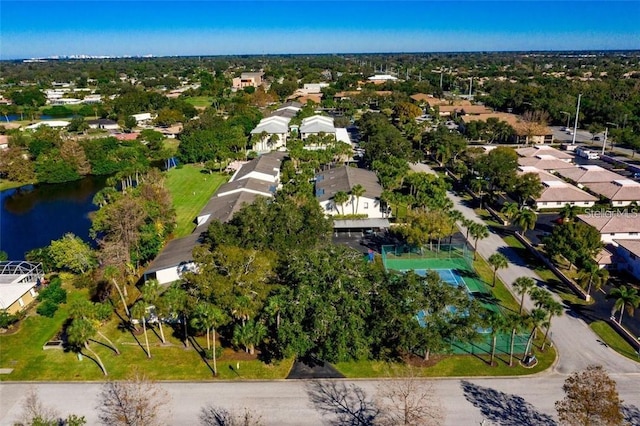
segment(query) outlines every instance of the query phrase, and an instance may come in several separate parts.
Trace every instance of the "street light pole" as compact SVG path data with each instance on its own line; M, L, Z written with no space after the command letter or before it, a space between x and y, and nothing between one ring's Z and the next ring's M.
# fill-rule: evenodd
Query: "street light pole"
M582 94L579 94L577 103L576 114L574 125L573 135L572 140L572 145L575 145L576 136L578 120L579 115L580 103Z
M604 155L605 154L605 150L607 139L608 131L608 127L606 127L605 130L603 142L602 148L601 155Z

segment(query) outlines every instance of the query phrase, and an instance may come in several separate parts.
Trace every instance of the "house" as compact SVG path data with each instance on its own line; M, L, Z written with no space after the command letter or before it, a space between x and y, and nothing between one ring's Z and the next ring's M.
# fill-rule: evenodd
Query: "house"
M499 112L490 112L468 115L464 115L462 118L463 123L480 120L485 122L490 118L494 118L499 121L503 121L510 125L515 130L515 135L513 143L522 144L549 144L553 142L553 131L547 126L539 123L526 121L514 114ZM444 108L442 106L438 108Z
M263 80L264 72L243 72L240 76L232 79L232 88L236 90L240 90L246 87L252 87L256 88L263 84Z
M538 154L532 157L522 157L518 158L518 164L521 166L530 167L534 167L538 169L544 170L548 170L557 171L568 168L572 168L576 167L572 164L557 158L552 155L542 154Z
M379 74L381 75L376 75L369 77L368 78L368 82L371 82L375 84L383 84L387 82L394 82L398 80L398 78L387 74Z
M308 117L302 120L299 130L302 140L306 139L312 135L317 135L321 133L328 135L333 135L335 139L336 130L334 126L334 122L333 118L324 116L315 115L315 116Z
M439 115L442 117L462 115L460 116L489 114L492 113L492 110L482 105L468 105L464 106L452 105L442 105L438 107L439 111Z
M70 123L69 121L59 120L53 120L49 121L41 121L25 127L24 129L33 130L37 129L41 126L48 126L54 128L62 128L67 127Z
M552 180L546 181L542 180L543 189L539 197L534 199L536 208L540 210L545 209L559 209L566 205L570 205L580 207L593 207L598 200L596 197L568 183L558 180Z
M596 165L581 165L574 167L566 168L557 170L559 175L566 179L576 183L579 187L589 183L610 182L618 180L624 180L624 177L618 174L605 169Z
M610 244L617 245L619 240L640 239L640 215L635 212L605 211L594 211L589 214L578 215L577 218L584 223L593 227L600 233L603 244Z
M289 132L289 123L292 119L287 117L275 115L262 119L259 123L251 132L251 138L253 142L253 150L259 153L278 149L278 148L286 146L287 139Z
M327 215L352 214L365 215L369 218L383 218L387 216L381 207L380 197L383 190L375 173L368 170L352 167L340 167L318 173L315 177L315 194L323 210ZM343 192L350 195L349 200L342 204L335 204L334 197L337 192ZM357 197L352 194L352 188L357 185L361 185L364 189L363 195Z
M96 119L87 121L87 123L91 129L115 130L117 130L120 128L116 121L104 118L99 118L101 119Z
M618 257L618 261L617 264L618 270L624 270L640 281L640 239L633 239L631 240L614 240L614 242L618 244L616 249L616 253Z
M29 304L33 302L37 296L37 289L42 281L44 276L44 272L40 263L32 263L24 261L2 261L0 264L0 310L4 310L10 314L15 314L27 308Z
M555 158L566 162L571 163L574 158L572 154L562 151L547 145L536 145L533 146L516 149L516 153L521 157L535 157L539 155L543 155L550 156Z
M151 114L152 113L140 113L138 114L134 114L132 115L139 125L140 124L150 122L153 118Z
M202 236L213 219L224 223L232 219L233 215L245 205L251 204L259 197L272 197L278 186L280 175L280 165L287 154L280 152L275 152L263 155L242 165L231 178L229 182L221 186L213 195L195 219L195 230L188 236L170 241L158 256L149 266L144 274L144 280L156 278L160 284L166 284L179 280L184 272L197 270L192 253L194 248L202 242Z
M594 193L597 194L610 201L613 207L623 207L628 206L635 202L640 202L640 183L629 179L620 179L609 182L603 182L585 183L584 186Z

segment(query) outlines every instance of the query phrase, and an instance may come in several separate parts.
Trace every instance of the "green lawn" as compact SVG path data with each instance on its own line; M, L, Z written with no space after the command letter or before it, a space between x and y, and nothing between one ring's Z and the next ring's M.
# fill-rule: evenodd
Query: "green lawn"
M210 107L215 98L208 96L198 96L196 97L189 97L185 99L186 102L194 106L195 107Z
M90 353L83 350L83 358L80 362L77 353L54 349L42 350L43 345L61 331L68 316L69 303L76 299L87 298L86 291L78 291L65 283L63 287L69 290L68 303L61 305L53 318L41 317L35 313L35 305L30 308L28 317L23 320L18 331L10 335L0 335L0 368L14 368L13 373L0 376L0 381L15 380L50 380L54 381L75 380L100 380L104 378L99 367L90 357ZM214 378L212 361L205 362L194 347L185 348L182 342L173 335L170 327L164 327L167 343L163 344L158 336L152 331L148 333L151 349L152 359L147 358L140 344L144 344L144 334L134 335L122 327L122 321L116 316L111 320L99 330L112 340L121 353L117 355L98 334L89 346L101 357L111 379L124 379L136 369L151 378L166 380L205 380ZM287 359L269 365L254 359L248 359L245 353L237 353L226 347L218 363L218 378L228 380L240 378L261 379L281 379L286 378L294 359ZM193 340L200 346L206 346L205 337L198 337ZM240 370L236 368L239 362Z
M195 225L193 221L203 208L220 185L227 181L228 176L216 173L211 174L202 172L203 168L192 165L186 165L181 168L174 168L168 171L166 185L171 194L177 218L177 224L175 232L175 237L182 237L190 234L193 230Z
M8 189L17 188L24 185L27 185L28 183L10 181L5 179L0 179L0 191L3 191Z
M614 329L605 321L596 321L590 324L590 328L608 345L617 352L626 357L635 361L640 362L640 357L631 345Z
M551 366L556 358L555 349L547 346L544 352L536 351L535 354L539 361L535 367L528 369L523 367L518 363L521 356L514 356L514 367L508 367L508 355L501 354L496 356L497 364L492 367L488 365L489 355L478 356L472 355L438 356L434 358L435 364L427 367L412 368L412 373L422 377L506 376L513 376L534 374L545 370ZM348 378L365 378L388 377L391 371L401 373L408 368L405 364L398 364L379 361L355 361L335 364L336 368Z
M497 277L495 287L491 287L491 291L501 307L506 310L517 312L519 311L519 302L515 300L510 291L506 287L499 277ZM493 282L493 270L487 262L482 257L478 256L477 260L473 261L473 265L475 270L483 281L489 284Z
M549 269L537 258L526 249L525 246L515 237L510 235L503 238L506 243L512 248L516 250L519 256L526 261L528 265L534 267L535 272L539 275L541 279L553 287L555 292L567 303L573 305L589 305L593 303L593 299L588 302L578 296Z

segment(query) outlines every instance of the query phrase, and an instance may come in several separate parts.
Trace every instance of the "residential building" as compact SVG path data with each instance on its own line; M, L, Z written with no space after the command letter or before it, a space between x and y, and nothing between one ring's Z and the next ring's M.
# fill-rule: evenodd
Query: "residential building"
M504 121L514 129L516 135L512 142L519 144L532 144L534 145L549 144L553 142L553 131L547 126L539 123L526 121L514 114L499 112L490 112L470 115L464 115L462 119L464 123L480 120L485 122L490 118L494 118L500 121Z
M213 220L227 222L245 205L251 204L259 197L272 197L279 184L281 163L287 154L280 152L275 152L263 155L242 165L231 178L229 182L221 186L214 194L195 219L195 229L189 236L169 241L163 250L147 269L144 274L145 280L154 278L158 280L160 284L166 284L179 280L184 272L197 270L192 254L194 247L201 242L202 235Z
M281 148L286 146L287 139L289 132L289 123L291 118L275 115L262 119L259 123L251 132L251 137L253 144L252 149L258 153L267 152Z
M0 264L0 310L4 310L10 314L15 314L25 309L34 301L37 296L37 289L40 285L44 277L41 263L32 263L24 261L2 261Z
M640 213L634 212L606 211L595 211L588 214L577 215L578 219L584 223L594 227L600 233L603 244L609 244L618 245L618 240L640 239Z
M570 205L580 207L593 207L598 199L592 195L568 183L558 180L550 180L548 181L542 181L543 189L539 197L534 199L536 208L540 210L547 209L559 209L566 205Z
M91 129L116 130L120 129L120 128L117 122L113 120L104 118L99 118L101 119L88 120L87 123Z
M383 218L387 216L381 207L380 197L383 189L378 180L376 173L363 169L345 166L321 172L315 176L315 190L316 196L324 212L328 215L332 216L344 214L350 214L365 215L369 218ZM334 195L339 192L344 192L350 195L349 200L341 205L337 205L334 200ZM356 198L352 193L352 188L360 184L364 189L364 194Z
M552 155L542 154L538 154L532 157L522 157L518 158L518 164L521 166L530 167L534 167L542 170L559 171L563 169L570 168L574 168L574 165L563 160L559 159Z
M618 270L622 270L627 272L640 281L640 239L634 239L632 240L614 240L614 242L618 244L616 251L618 258L617 264Z
M383 84L387 82L394 82L398 80L398 78L397 77L386 74L379 74L381 75L376 75L369 77L368 78L368 82L371 82L375 84Z
M578 166L556 170L560 176L575 183L580 187L589 183L610 182L624 179L624 177L616 173L607 170L597 165L582 165Z
M324 116L315 115L315 116L308 117L302 120L299 130L302 140L306 139L312 135L316 135L323 133L326 135L333 135L335 139L336 131L333 118Z
M543 155L550 156L555 158L566 162L571 163L575 156L564 151L561 151L557 149L547 145L536 145L517 149L516 150L517 154L521 157L536 157L539 155Z
M610 201L613 207L623 207L640 202L640 183L629 179L619 179L609 182L603 182L585 183L584 186L594 193Z
M256 88L263 84L263 80L264 72L243 72L240 77L232 78L232 85L233 89L240 90L246 87L252 87Z

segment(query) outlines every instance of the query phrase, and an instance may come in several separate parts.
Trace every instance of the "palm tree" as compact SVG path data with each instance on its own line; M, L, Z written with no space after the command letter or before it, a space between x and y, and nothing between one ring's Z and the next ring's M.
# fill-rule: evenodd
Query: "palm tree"
M79 318L91 322L94 328L96 334L109 343L109 344L116 354L117 355L121 355L116 345L105 335L98 329L102 324L102 322L107 320L111 315L113 311L110 305L96 303L95 305L86 299L78 299L70 304L70 317L73 319ZM103 314L106 310L107 314Z
M503 213L507 219L508 223L512 223L513 219L517 217L520 210L518 203L514 202L511 203L507 202L507 204L506 202L501 210L501 213Z
M516 224L522 228L523 237L527 230L534 229L537 219L537 214L533 210L526 208L522 208L519 212L515 218Z
M497 335L505 330L509 326L506 320L499 312L493 311L489 311L483 319L486 326L491 329L490 333L492 337L492 345L491 356L489 365L492 366L494 365L495 353L497 341Z
M525 326L527 322L525 317L519 314L515 314L511 313L506 317L506 322L511 330L510 348L509 365L510 367L513 366L513 358L516 334L518 330Z
M503 254L499 253L493 253L488 259L489 264L493 267L493 280L492 287L495 287L496 281L497 269L503 269L508 267L508 260Z
M547 313L545 310L538 308L534 308L531 313L528 317L528 323L532 328L525 350L525 356L529 355L535 334L536 329L540 326L547 321Z
M116 275L119 273L118 268L110 266L105 269L105 276L110 277L119 294L125 311L128 317L131 317L126 301L125 296L116 279Z
M475 222L473 220L469 219L462 219L462 224L466 229L466 240L469 240L469 236L471 228Z
M519 277L514 281L512 285L517 294L521 295L521 300L520 305L519 314L522 314L523 308L524 299L525 295L529 293L533 289L536 287L536 283L532 278L526 277Z
M107 371L101 359L96 352L91 349L89 345L89 341L95 334L96 330L92 321L82 318L75 318L67 329L68 340L72 345L83 346L86 350L90 352L98 363L105 376L107 375Z
M592 286L598 291L606 283L609 278L609 272L605 269L601 269L596 263L588 261L584 264L576 279L581 286L587 289L587 301L591 298L590 294Z
M632 287L622 286L617 288L612 289L607 296L608 299L615 299L615 303L612 312L612 317L618 309L620 312L619 318L617 322L621 325L624 311L626 309L629 314L633 315L635 310L640 304L640 295L638 295L638 290Z
M576 205L566 204L563 207L560 212L560 217L564 220L562 221L568 222L574 220L577 216L579 209Z
M483 206L483 197L485 190L487 187L487 183L484 179L478 178L471 180L469 184L470 189L479 196L480 205L479 206L482 210Z
M184 342L185 346L189 346L186 320L187 300L187 295L185 291L177 285L175 284L171 286L163 293L161 302L168 312L181 318L184 326Z
M357 211L358 213L359 204L359 200L362 195L366 192L365 188L361 185L360 184L356 184L351 190L352 197L353 196L356 200L355 209L354 211L353 201L352 204L352 209L354 215Z
M344 203L345 203L349 200L349 196L346 192L342 191L337 191L334 195L333 199L337 210L337 206L340 205L342 208L342 214L344 217Z
M158 317L158 321L162 343L166 343L162 325L162 316L160 315L161 307L159 307L160 303L159 304L160 298L159 296L160 292L160 286L157 280L153 279L145 282L141 290L143 300L149 305L155 306Z
M145 338L146 350L148 358L151 358L150 348L149 343L146 325L147 305L144 301L137 301L132 308L132 317L138 319L142 324Z
M477 258L477 250L478 240L486 238L489 236L489 232L487 226L483 224L477 223L473 223L470 227L470 233L474 240L474 260L478 259Z

